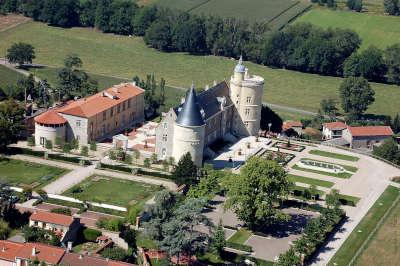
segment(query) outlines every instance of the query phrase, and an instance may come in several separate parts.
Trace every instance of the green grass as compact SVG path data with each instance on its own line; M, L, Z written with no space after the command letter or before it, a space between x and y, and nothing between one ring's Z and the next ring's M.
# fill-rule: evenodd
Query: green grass
M371 45L374 45L383 49L393 44L400 42L400 17L368 14L344 11L335 11L324 9L316 8L307 12L297 19L296 22L307 22L326 28L332 27L351 29L358 33L362 40L362 44L361 49L364 49Z
M154 193L160 189L159 187L126 180L107 177L93 176L88 178L79 184L78 185L83 191L79 193L72 193L73 188L70 189L63 193L63 195L77 198L86 201L92 201L101 203L116 204L114 205L125 206L139 204L143 201L145 201L151 197Z
M18 80L18 79L22 77L22 74L21 74L6 67L2 65L0 65L0 88L4 88L8 86L15 85Z
M157 247L156 243L152 240L146 237L142 231L138 231L136 237L136 244L138 247L142 247L150 249L156 249Z
M294 165L292 168L292 169L299 170L301 171L314 173L322 175L326 175L339 178L349 178L353 175L351 174L346 172L344 173L337 173L339 174L327 172L323 171L321 171L310 169L303 168L297 165Z
M318 186L322 187L331 188L334 184L333 182L325 181L307 177L289 174L288 173L288 177L290 181L294 182L298 182L306 184Z
M215 15L228 18L233 17L246 20L253 22L268 22L268 26L272 28L278 28L286 24L290 20L295 17L305 9L309 7L311 4L295 0L159 0L155 3L159 6L179 9L185 11L189 11L190 13L211 15Z
M241 228L232 235L228 240L230 242L240 244L244 244L249 238L253 233L247 229Z
M0 159L0 179L5 182L9 183L11 185L16 186L33 185L35 182L35 188L41 187L53 181L60 176L65 174L69 171L67 170L50 166L10 159Z
M355 254L367 239L371 232L388 210L392 204L399 195L399 189L392 186L389 186L379 198L346 240L341 247L330 261L328 265L337 265L341 266L348 265L351 260ZM393 230L391 233L394 234ZM385 243L380 243L381 245Z
M354 156L347 155L335 153L323 151L321 150L310 150L309 153L315 155L332 158L344 160L355 162L359 160L359 158Z
M130 79L137 74L143 78L150 73L154 73L159 80L163 76L169 85L189 88L192 81L200 88L217 80L229 79L236 62L222 57L189 55L185 53L163 53L147 47L141 38L101 33L95 30L86 28L77 28L67 29L51 27L39 22L30 22L0 33L0 55L15 42L22 41L31 43L36 48L36 56L35 63L45 64L54 67L61 67L66 54L77 53L83 61L84 67L88 72L125 79ZM245 62L250 72L265 77L265 85L264 100L269 102L317 112L321 99L331 97L338 100L338 89L343 79L335 77L328 77L279 69L274 69L251 63ZM392 102L400 102L400 86L371 83L372 88L376 91L374 104L368 109L367 113L395 115L398 111L398 107ZM175 94L176 90L167 89L167 93Z
M354 173L358 171L358 168L356 167L342 164L338 164L334 163L335 164L341 166L346 170ZM325 161L319 160L318 160L307 158L303 158L306 159L311 160L313 161L325 163L330 163Z

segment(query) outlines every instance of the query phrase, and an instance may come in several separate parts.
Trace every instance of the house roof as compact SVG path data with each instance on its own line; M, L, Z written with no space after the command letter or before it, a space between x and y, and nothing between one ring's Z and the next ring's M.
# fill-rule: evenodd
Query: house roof
M35 212L30 216L30 220L43 222L55 224L59 225L68 226L68 227L73 223L74 219L72 216L65 215L56 213L41 211L39 212Z
M2 260L13 261L11 262L15 261L15 258L18 252L22 247L25 244L19 243L18 243L6 240L0 240L0 259Z
M187 95L184 103L180 109L177 118L176 123L183 126L200 126L204 125L204 120L200 110L200 107L197 98L194 86L193 84Z
M131 83L121 83L91 96L85 98L70 102L66 105L58 109L59 113L88 118L100 113L127 100L140 94L144 93L144 90Z
M26 259L35 260L36 257L39 261L44 261L51 264L55 265L59 263L63 256L65 252L63 248L47 245L39 243L24 243L20 249L17 252L15 257ZM33 249L35 249L35 254L33 254Z
M347 128L350 133L353 137L358 136L391 136L394 134L393 133L392 129L388 126L368 126L354 127L348 126Z
M63 257L61 261L61 265L70 266L89 266L93 265L100 266L131 266L135 264L133 264L117 261L108 260L103 258L77 254L78 253L66 253Z
M285 131L293 127L301 127L303 126L301 122L297 121L293 121L287 120L289 121L284 121L282 125L282 129Z
M56 109L51 109L39 115L34 118L34 121L41 124L51 125L55 125L64 124L68 121L66 119L57 113Z
M324 125L322 126L331 130L340 130L348 128L346 127L348 126L344 123L340 121L335 121L337 122L331 122L322 124Z

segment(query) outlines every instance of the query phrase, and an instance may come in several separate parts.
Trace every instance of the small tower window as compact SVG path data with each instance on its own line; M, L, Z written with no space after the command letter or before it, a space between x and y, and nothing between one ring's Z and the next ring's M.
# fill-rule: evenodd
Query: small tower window
M251 97L247 97L246 99L246 103L251 103Z
M247 108L245 110L245 115L248 116L250 115L250 110L251 109Z
M244 124L247 129L249 126L249 122L245 122Z

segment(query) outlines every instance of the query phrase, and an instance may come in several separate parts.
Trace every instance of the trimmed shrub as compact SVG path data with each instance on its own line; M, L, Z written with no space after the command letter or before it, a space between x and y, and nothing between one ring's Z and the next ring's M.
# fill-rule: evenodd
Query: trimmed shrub
M102 232L94 229L89 228L85 228L83 231L83 234L86 241L95 242L97 238L98 237L102 235Z

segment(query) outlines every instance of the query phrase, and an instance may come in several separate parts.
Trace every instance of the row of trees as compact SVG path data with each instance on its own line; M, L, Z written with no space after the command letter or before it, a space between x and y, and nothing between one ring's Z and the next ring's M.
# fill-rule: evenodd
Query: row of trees
M383 3L385 12L389 14L390 15L400 15L400 4L399 0L384 0L384 2Z

